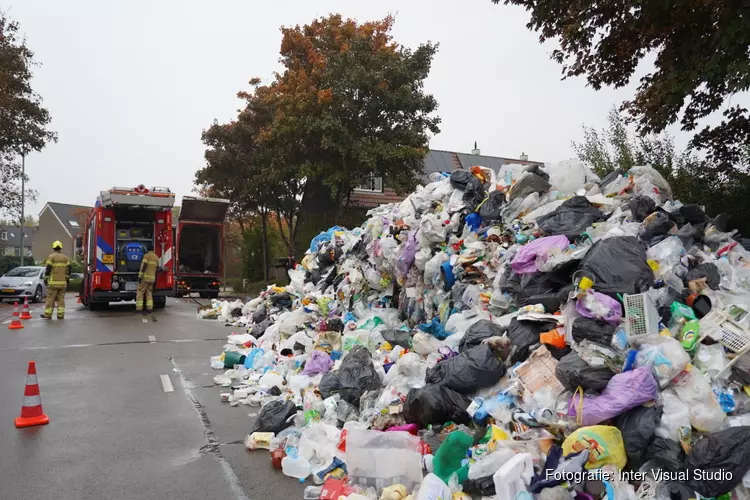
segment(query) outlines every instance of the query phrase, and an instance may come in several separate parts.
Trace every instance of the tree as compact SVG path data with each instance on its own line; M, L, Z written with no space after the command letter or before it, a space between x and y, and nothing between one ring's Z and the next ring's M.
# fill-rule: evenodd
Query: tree
M750 19L747 1L702 2L679 0L668 2L629 0L624 1L610 0L504 0L505 4L524 6L532 15L527 28L539 32L541 42L551 39L559 39L559 47L553 51L552 58L563 66L563 77L585 76L589 84L597 90L604 86L621 87L629 83L640 61L649 53L655 54L655 70L643 77L633 99L623 104L623 108L637 124L639 134L659 133L679 118L683 131L694 131L701 119L720 109L730 97L750 88ZM725 119L717 126L704 128L690 141L693 147L706 150L712 167L717 171L725 172L742 165L750 140L750 117L747 109L731 104L723 113Z
M424 92L424 81L427 77L438 45L427 42L413 51L394 42L391 35L394 19L389 17L379 21L362 23L336 15L313 20L309 25L282 28L281 61L284 68L269 86L274 100L274 114L268 137L286 166L300 170L296 180L305 179L305 211L339 206L362 180L372 175L382 176L399 193L409 192L415 187L422 172L422 160L427 151L430 133L438 134L440 118L431 115L437 108L436 98Z
M33 151L41 151L49 141L56 141L56 135L47 129L50 122L49 112L41 106L42 99L31 87L32 74L31 69L35 66L34 55L19 32L19 26L0 11L0 212L13 214L20 213L21 195L19 183L22 175L19 157Z
M714 215L725 212L733 216L731 221L734 226L745 232L750 231L750 221L740 215L750 211L750 174L739 169L717 174L717 169L707 160L702 160L690 151L677 151L672 137L667 134L635 136L628 131L625 117L614 108L608 115L608 126L600 131L584 125L584 141L572 144L580 161L602 176L618 169L626 171L636 165L650 165L659 171L670 184L674 198L686 203L697 203L705 206L708 213ZM745 157L740 160L746 162L749 157Z

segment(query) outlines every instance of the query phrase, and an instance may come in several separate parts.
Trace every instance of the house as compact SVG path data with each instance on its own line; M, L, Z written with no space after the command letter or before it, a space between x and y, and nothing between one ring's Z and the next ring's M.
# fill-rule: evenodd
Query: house
M14 256L18 257L21 253L21 228L18 226L0 226L0 256ZM32 254L32 245L33 235L37 229L32 227L23 227L23 254L25 258Z
M542 162L529 161L527 155L523 154L517 159L482 155L475 142L474 148L470 154L430 149L424 160L424 169L423 182L429 182L429 175L433 173L450 172L459 169L467 170L474 166L481 166L491 168L497 173L503 165L514 164L543 166ZM350 198L350 204L362 208L373 208L381 204L398 202L403 200L406 196L400 196L392 189L384 185L382 177L372 176L365 179L362 184L355 188Z
M38 229L32 239L32 253L35 260L39 262L47 258L51 251L51 244L55 241L61 241L63 245L63 251L73 259L80 254L78 249L82 249L82 236L86 219L92 207L52 202L48 202L40 212Z

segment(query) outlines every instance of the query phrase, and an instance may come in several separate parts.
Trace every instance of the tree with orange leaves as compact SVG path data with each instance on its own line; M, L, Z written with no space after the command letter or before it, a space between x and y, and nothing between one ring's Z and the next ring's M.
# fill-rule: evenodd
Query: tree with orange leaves
M395 19L389 16L379 21L360 23L337 14L312 21L309 25L282 28L281 59L284 69L269 86L275 100L273 125L268 132L269 139L277 145L284 145L284 161L299 168L299 176L307 178L306 199L321 199L321 190L329 194L322 198L338 207L347 199L352 190L371 174L382 177L399 193L413 191L423 170L422 161L427 151L430 134L438 133L440 119L434 115L438 104L434 97L423 90L438 45L427 42L413 50L394 42L391 33Z

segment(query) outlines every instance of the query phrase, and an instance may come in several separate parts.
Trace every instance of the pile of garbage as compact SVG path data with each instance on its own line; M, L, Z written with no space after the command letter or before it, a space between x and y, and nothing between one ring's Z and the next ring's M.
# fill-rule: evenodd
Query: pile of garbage
M272 466L301 481L312 479L304 498L339 499L434 499L463 498L530 499L613 499L750 497L750 359L743 356L750 347L750 254L734 231L727 232L727 216L709 217L700 206L673 201L670 186L656 170L645 165L599 178L575 161L540 168L507 165L499 173L480 167L437 175L402 202L373 209L360 229L333 228L314 238L303 260L289 273L290 285L270 287L250 301L215 302L198 316L224 321L246 332L230 335L222 353L210 359L224 402L261 408L245 439L248 450L269 450Z

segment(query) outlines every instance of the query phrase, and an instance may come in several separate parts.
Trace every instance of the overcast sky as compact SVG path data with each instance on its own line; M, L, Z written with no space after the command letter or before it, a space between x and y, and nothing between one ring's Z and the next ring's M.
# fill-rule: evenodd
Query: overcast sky
M373 1L331 0L277 0L269 3L249 0L68 0L0 0L0 8L20 24L39 63L33 85L52 114L52 128L59 133L59 142L27 157L27 172L40 200L26 211L36 215L47 201L92 205L100 190L113 186L154 185L171 187L178 195L191 194L195 171L204 164L200 134L215 118L222 122L232 119L240 105L236 92L247 87L246 82L255 75L267 81L278 68L279 26L301 24L332 12L363 21L396 14L395 40L412 48L428 40L441 43L426 88L438 98L442 132L431 140L432 148L469 153L476 140L483 154L517 158L524 151L535 161L559 161L573 156L571 141L581 139L581 124L603 127L608 109L632 95L634 84L626 89L594 91L581 79L560 81L560 67L549 59L553 45L540 46L537 35L524 28L529 16L522 8L492 4L489 0L472 0L462 3L446 0ZM688 137L678 134L678 144L684 145Z

